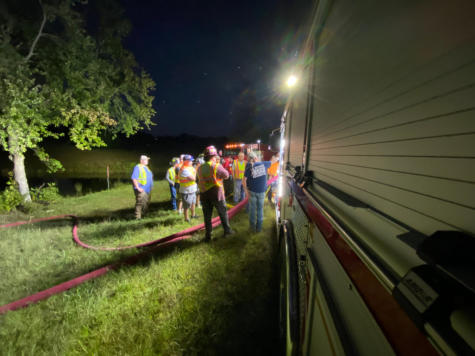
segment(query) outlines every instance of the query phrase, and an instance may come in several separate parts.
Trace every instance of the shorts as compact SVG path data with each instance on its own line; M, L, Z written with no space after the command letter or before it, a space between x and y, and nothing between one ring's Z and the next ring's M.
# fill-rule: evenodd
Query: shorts
M180 193L183 203L183 208L187 209L190 208L192 204L196 204L196 193L194 192L192 193Z

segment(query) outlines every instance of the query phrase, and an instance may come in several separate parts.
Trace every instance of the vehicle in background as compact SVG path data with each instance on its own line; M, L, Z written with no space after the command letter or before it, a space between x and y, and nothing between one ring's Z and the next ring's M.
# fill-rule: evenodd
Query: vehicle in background
M293 87L282 118L280 145L281 168L278 192L280 199L276 209L281 257L280 311L282 339L286 355L473 355L475 351L475 120L475 23L473 19L475 4L472 0L371 1L322 0L315 2L306 41L300 54L300 61L294 73Z
M278 153L278 150L272 151L270 146L259 142L257 143L249 143L235 142L233 143L229 143L224 146L223 155L224 157L231 156L236 160L239 152L244 152L247 160L247 156L250 151L260 152L262 160L270 161L272 156Z

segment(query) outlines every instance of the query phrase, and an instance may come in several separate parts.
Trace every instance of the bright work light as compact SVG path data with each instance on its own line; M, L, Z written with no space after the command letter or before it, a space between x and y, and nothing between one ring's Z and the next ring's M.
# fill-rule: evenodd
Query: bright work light
M297 77L293 75L290 75L286 82L288 87L294 87L297 82Z

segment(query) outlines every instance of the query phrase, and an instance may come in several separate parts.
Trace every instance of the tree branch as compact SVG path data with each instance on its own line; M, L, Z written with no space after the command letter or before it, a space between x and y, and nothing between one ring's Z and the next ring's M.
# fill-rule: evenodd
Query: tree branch
M41 36L47 19L47 17L42 4L41 0L39 0L39 3L43 13L43 18L41 23L40 28L33 42L29 52L25 59L25 62L28 62L34 53L34 51Z

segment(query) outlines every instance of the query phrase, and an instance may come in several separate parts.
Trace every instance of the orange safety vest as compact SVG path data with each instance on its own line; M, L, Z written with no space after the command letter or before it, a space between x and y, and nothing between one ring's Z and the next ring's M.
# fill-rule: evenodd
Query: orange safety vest
M267 172L272 177L276 175L277 175L277 173L279 165L279 161L275 162L269 167L269 168Z
M196 183L195 180L194 180L189 177L190 175L196 176L196 172L194 168L191 166L184 166L180 169L179 174L179 178L180 188L183 187L187 187L191 186ZM186 177L182 176L182 172L186 170L189 171L189 175L188 177Z
M207 162L199 166L198 172L198 176L199 180L198 179L199 188L201 193L205 192L215 186L222 187L223 185L222 179L217 179L217 171L220 164L214 164L210 162Z
M239 160L234 160L233 165L233 178L236 179L243 179L246 165L247 162L244 159L241 163Z

